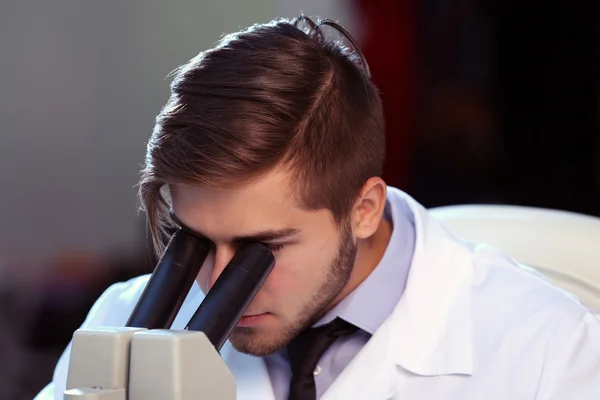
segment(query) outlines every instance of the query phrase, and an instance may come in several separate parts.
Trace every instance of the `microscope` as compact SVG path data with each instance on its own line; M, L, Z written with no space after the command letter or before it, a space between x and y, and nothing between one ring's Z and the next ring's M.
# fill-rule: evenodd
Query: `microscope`
M259 243L243 244L221 274L183 330L169 330L210 251L211 243L180 228L173 235L124 327L105 327L78 330L74 333L66 388L63 400L235 400L236 386L233 375L221 357L220 350L275 264L274 257L267 247Z

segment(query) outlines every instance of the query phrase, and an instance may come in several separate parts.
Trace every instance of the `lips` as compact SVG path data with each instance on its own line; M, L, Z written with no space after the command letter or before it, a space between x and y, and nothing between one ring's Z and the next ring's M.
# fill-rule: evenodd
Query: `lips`
M264 321L268 314L269 313L264 313L260 314L247 314L241 317L237 325L239 327L247 327L259 325Z
M255 313L253 314L245 314L240 318L248 318L260 316L265 314L267 313Z

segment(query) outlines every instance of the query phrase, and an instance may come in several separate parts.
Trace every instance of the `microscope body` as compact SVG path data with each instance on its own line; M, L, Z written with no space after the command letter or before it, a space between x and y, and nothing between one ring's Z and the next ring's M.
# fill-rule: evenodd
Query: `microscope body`
M103 327L77 330L73 336L66 388L63 394L63 400L232 400L237 397L234 377L219 352L257 292L275 265L274 257L267 247L259 243L249 243L240 248L223 271L183 330L169 330L211 249L211 244L183 230L179 230L172 237L124 327Z
M213 400L236 400L236 387L234 377L216 349L203 332L183 330L172 330L117 327L101 327L96 329L77 330L74 335L67 384L67 389L64 393L64 400Z

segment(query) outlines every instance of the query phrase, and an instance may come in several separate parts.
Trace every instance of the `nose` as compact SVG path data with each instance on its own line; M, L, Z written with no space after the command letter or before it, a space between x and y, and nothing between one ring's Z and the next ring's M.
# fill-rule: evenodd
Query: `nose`
M237 249L235 246L222 245L220 246L216 246L214 256L214 262L210 273L209 284L210 289L214 284L225 268L229 263L233 257Z

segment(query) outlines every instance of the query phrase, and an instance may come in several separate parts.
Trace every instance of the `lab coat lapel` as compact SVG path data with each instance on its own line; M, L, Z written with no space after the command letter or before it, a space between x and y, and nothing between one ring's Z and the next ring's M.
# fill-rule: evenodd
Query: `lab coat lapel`
M406 202L413 212L417 233L416 246L406 288L403 296L391 317L393 337L389 349L398 365L413 373L424 376L431 376L443 374L471 374L473 369L473 337L471 315L471 297L473 274L473 258L467 247L456 240L430 216L423 207L405 195Z
M352 399L389 400L397 393L403 375L408 373L426 376L457 373L468 374L472 372L472 340L470 314L470 296L472 261L469 253L435 222L419 204L403 193L396 191L391 196L398 201L397 206L403 203L411 209L417 231L416 247L404 296L390 316L325 393L322 400Z
M406 195L402 194L403 200L413 213L418 235L417 243L405 294L392 314L325 393L322 400L352 399L388 400L396 396L403 375L412 374L427 376L442 374L470 374L472 370L472 330L470 318L470 296L472 261L468 251L449 236L447 232L431 219L423 208Z
M275 400L275 398L266 365L263 359L244 354L236 351L228 341L221 350L222 357L235 377L237 390L237 395L236 400Z
M356 399L385 400L393 398L398 386L398 376L396 364L393 360L389 351L389 343L391 332L391 321L388 319L373 336L338 377L324 394L320 400Z

